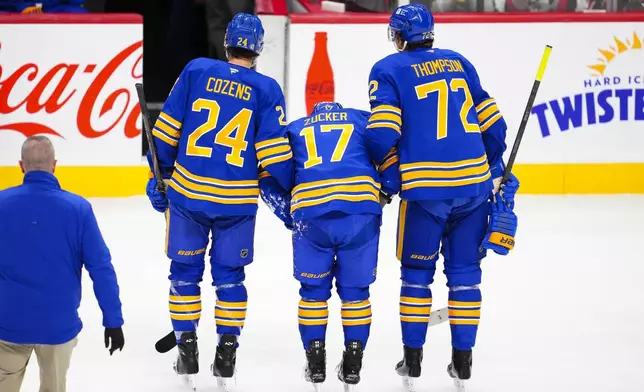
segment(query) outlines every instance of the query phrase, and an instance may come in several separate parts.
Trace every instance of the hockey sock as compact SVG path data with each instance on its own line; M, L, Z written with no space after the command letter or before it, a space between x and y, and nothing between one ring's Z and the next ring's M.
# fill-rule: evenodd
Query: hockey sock
M363 301L349 302L343 302L341 313L346 347L349 341L356 340L361 341L364 349L366 345L370 332L372 313L370 301L368 299Z
M469 350L474 347L480 318L482 298L478 285L474 286L466 286L450 287L448 306L449 306L449 318L452 337L452 346L458 350Z
M247 307L247 291L243 283L218 286L216 289L217 298L215 310L215 318L218 335L231 334L239 336L244 325Z
M303 298L299 303L298 314L299 329L305 351L309 349L309 345L312 340L325 340L329 312L327 301L310 301Z
M202 305L199 285L195 283L176 281L172 281L171 284L169 298L169 306L170 316L174 330L177 336L177 341L179 341L182 332L191 332L196 331L201 315Z
M411 285L404 282L401 288L400 301L400 315L403 339L403 344L408 347L413 348L422 348L425 342L428 325L430 318L432 299L432 294L429 286L417 285Z

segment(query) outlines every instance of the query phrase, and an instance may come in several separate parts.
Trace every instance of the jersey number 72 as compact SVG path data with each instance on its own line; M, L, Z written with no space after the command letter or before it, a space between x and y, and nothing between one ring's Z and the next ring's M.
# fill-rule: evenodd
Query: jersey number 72
M450 81L449 86L447 80L443 79L415 86L415 90L418 100L426 99L432 93L438 93L437 106L437 140L447 137L448 123L448 114L449 94L453 92L455 93L459 90L463 90L465 97L460 110L460 120L466 133L480 133L479 123L468 123L467 116L473 106L473 100L466 81L461 78L455 78Z

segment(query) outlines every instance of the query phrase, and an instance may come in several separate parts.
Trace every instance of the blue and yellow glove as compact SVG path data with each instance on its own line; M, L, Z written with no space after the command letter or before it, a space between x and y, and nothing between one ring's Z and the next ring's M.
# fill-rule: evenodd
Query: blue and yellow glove
M168 200L165 194L157 189L157 182L154 175L151 171L149 174L149 180L146 187L146 193L154 209L159 212L164 213L168 206L169 205Z
M481 245L482 248L491 250L500 255L506 255L514 248L516 231L517 231L518 219L512 210L501 197L491 198L490 205L490 215L488 229L486 236Z
M500 186L500 191L499 193L501 197L505 202L508 207L512 210L514 209L514 200L515 196L518 191L520 186L520 182L518 178L512 174L509 175L508 181Z

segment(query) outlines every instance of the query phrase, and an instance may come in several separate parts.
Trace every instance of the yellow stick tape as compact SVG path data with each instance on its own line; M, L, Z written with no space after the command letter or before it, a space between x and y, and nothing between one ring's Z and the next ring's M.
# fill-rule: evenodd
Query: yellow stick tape
M544 51L539 68L537 73L536 80L540 82L541 81L547 65L552 49L551 45L547 45L544 50Z

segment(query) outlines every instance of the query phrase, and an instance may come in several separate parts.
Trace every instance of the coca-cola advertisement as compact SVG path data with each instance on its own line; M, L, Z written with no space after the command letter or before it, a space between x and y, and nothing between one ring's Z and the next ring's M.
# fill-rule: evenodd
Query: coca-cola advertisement
M74 23L59 24L43 23L7 23L6 18L0 25L0 166L14 166L19 158L20 146L26 137L38 134L48 135L55 145L60 166L115 166L140 164L141 158L140 110L134 85L142 79L142 25L129 20L122 24L116 22L91 24L91 17L88 24Z

